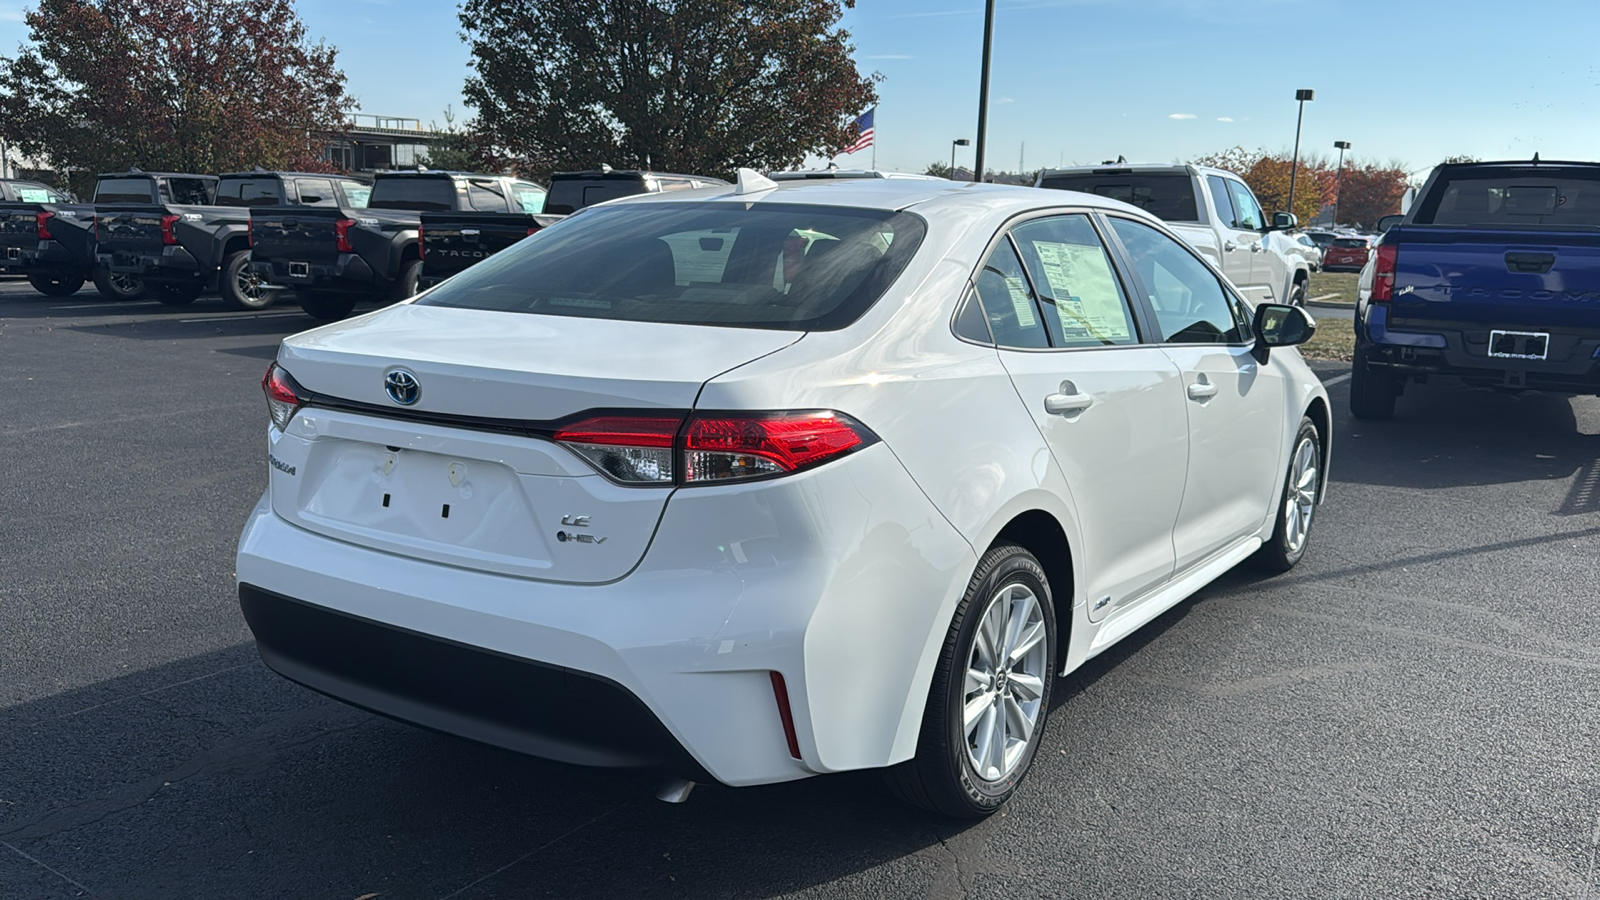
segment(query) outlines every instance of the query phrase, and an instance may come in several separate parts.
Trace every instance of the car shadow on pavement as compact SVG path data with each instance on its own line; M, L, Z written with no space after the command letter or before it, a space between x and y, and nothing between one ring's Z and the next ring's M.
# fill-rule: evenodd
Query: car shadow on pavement
M888 797L874 773L857 773L763 787L697 786L688 803L670 806L652 798L662 779L648 773L592 770L554 764L382 719L300 688L269 672L246 644L0 710L0 855L14 850L47 868L32 872L48 884L58 872L63 897L76 893L67 879L99 895L127 898L187 896L412 897L620 897L677 896L764 897L787 893L880 868L891 890L897 861L956 837L971 824L929 817Z
M1444 384L1410 385L1390 421L1360 421L1349 417L1346 396L1342 391L1333 399L1339 421L1335 433L1331 481L1398 487L1432 489L1570 478L1584 470L1590 489L1568 500L1566 515L1600 509L1593 483L1600 478L1600 404L1589 398L1574 398L1540 393L1514 395Z

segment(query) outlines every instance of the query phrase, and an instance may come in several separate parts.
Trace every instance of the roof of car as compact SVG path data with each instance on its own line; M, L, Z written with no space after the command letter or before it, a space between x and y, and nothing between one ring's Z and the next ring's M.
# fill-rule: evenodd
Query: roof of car
M193 178L215 180L218 176L194 173L168 172L152 172L135 169L124 172L118 172L102 173L97 176L101 178L127 178L150 177L170 177Z
M495 179L506 177L512 177L499 174L472 172L452 170L425 169L382 170L373 174L387 178L396 177L431 177L438 176Z
M932 209L945 205L966 206L977 204L995 211L1020 211L1058 206L1082 206L1140 212L1136 207L1109 198L1076 192L987 183L957 182L941 179L903 179L849 178L821 181L797 181L779 182L773 188L740 194L734 186L717 186L686 191L644 194L608 201L605 205L695 201L753 203L793 203L873 209L892 211L911 208Z
M268 170L259 169L250 171L221 173L218 177L222 178L269 177L304 177L327 178L342 180L361 181L359 177L346 174Z

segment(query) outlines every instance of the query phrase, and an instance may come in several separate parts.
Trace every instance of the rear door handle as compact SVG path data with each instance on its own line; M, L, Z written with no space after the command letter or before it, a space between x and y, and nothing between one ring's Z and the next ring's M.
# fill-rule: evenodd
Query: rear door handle
M1094 404L1093 396L1078 390L1071 381L1063 381L1060 386L1058 392L1047 396L1044 401L1045 411L1051 415L1059 415L1071 419Z
M1215 396L1218 391L1217 386L1204 379L1190 384L1187 389L1188 397L1193 400L1202 402Z

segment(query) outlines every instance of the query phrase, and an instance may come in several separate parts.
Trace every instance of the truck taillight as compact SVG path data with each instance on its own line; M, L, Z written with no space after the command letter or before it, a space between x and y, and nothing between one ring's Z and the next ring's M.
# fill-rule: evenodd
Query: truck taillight
M252 249L254 244L253 229L253 217L247 220L247 246L252 247Z
M1397 244L1384 243L1376 247L1376 261L1374 265L1374 276L1370 298L1372 302L1389 302L1392 298L1396 273L1397 253Z
M177 222L181 220L182 216L169 214L162 216L160 225L161 229L162 241L163 245L177 245L179 242L175 234L174 227Z
M418 258L421 259L425 258L425 248L424 227L419 223L418 230Z
M262 386L269 408L269 418L280 431L284 431L292 418L307 401L306 392L291 378L288 373L274 362L269 367L262 380Z
M354 219L340 219L335 222L336 248L339 253L351 253L355 251L349 239L349 230L357 224Z
M52 212L43 211L36 213L36 224L37 238L40 240L54 240L48 226L48 221L56 215Z
M554 437L612 480L629 485L696 485L781 476L814 467L877 441L877 436L851 417L832 411L695 413L686 419L641 413L592 417L557 430Z
M91 221L93 239L97 245L99 241L98 222L98 216L94 216Z

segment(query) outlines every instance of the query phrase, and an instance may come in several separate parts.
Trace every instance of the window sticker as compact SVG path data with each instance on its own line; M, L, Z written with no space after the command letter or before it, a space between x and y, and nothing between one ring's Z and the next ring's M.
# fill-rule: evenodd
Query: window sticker
M1131 324L1109 263L1103 250L1098 246L1042 241L1032 241L1060 314L1063 331L1068 336L1089 338L1105 342L1127 342L1132 340Z
M49 191L35 188L18 188L17 192L20 202L29 203L47 203L53 201Z
M1004 278L1019 324L1025 328L1032 328L1037 326L1038 321L1035 315L1033 304L1026 284L1021 278L1009 277Z

